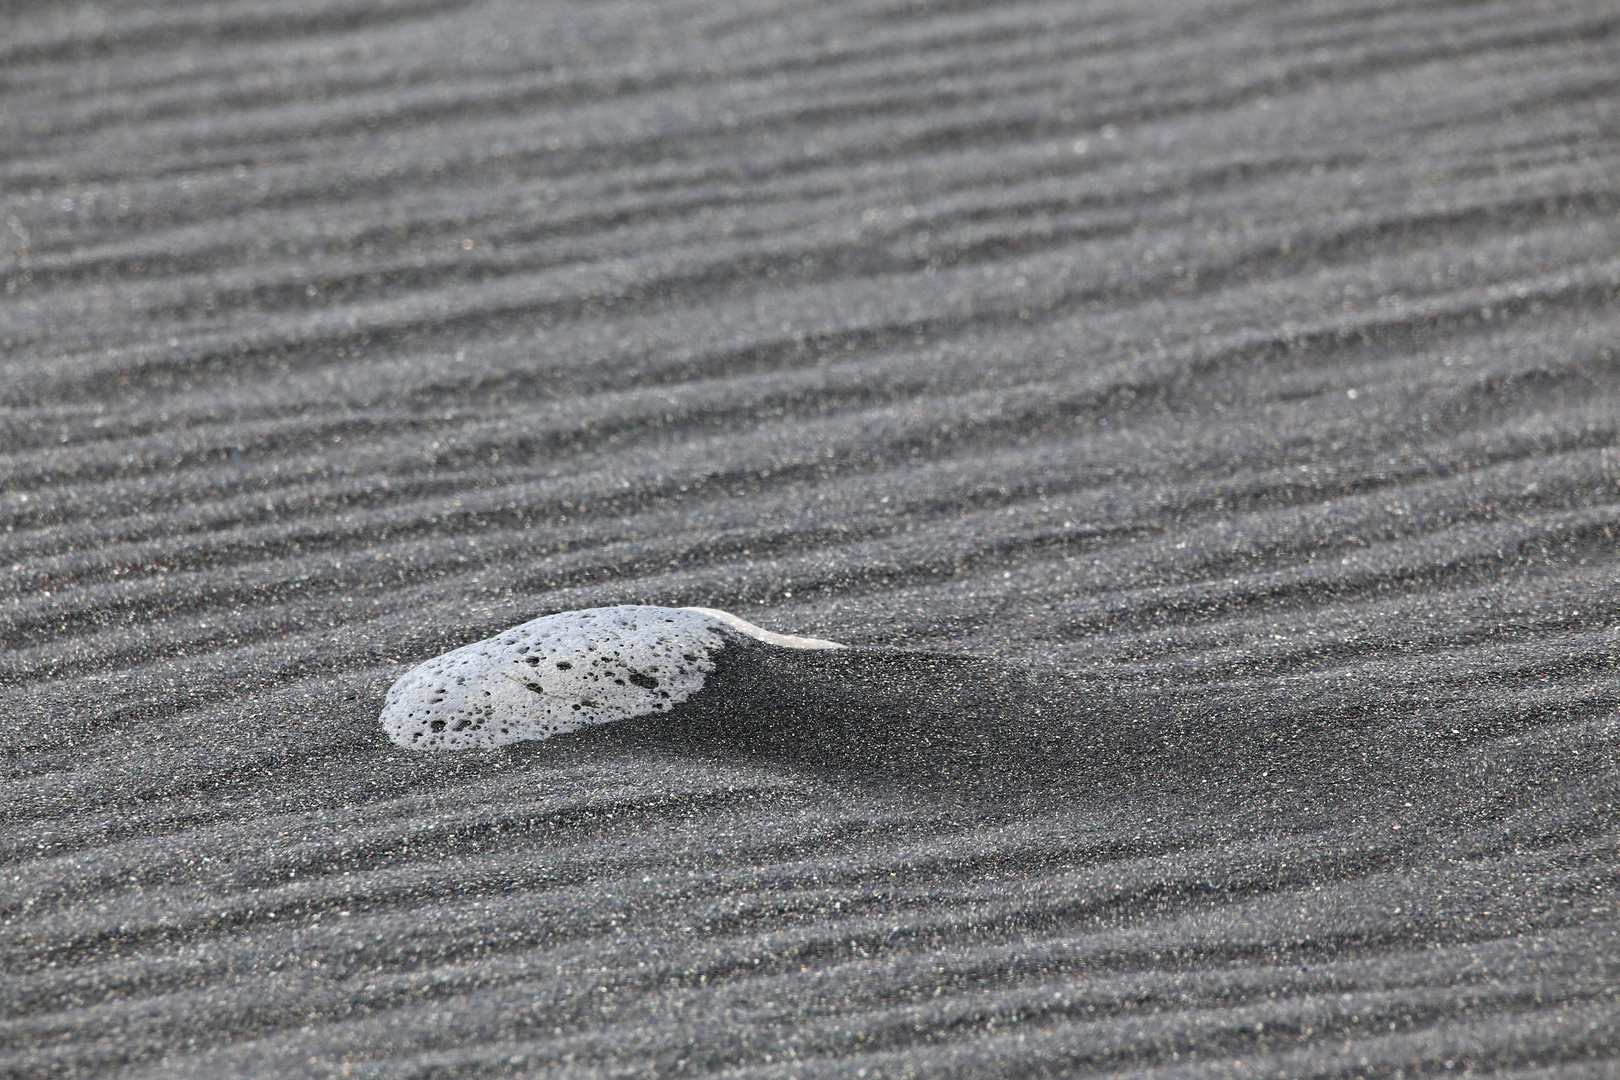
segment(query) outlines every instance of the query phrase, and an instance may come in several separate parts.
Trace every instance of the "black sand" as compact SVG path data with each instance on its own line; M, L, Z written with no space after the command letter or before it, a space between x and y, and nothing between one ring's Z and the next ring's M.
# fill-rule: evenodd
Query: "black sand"
M1073 1075L1393 1077L1461 1072L1612 1077L1620 1067L1620 555L1620 13L1612 3L512 2L240 0L88 4L11 0L0 11L0 727L6 747L0 949L0 1073L8 1076ZM720 606L775 629L977 662L880 655L805 658L776 682L731 667L732 707L481 754L418 756L389 746L375 723L384 688L413 662L545 612L623 602Z

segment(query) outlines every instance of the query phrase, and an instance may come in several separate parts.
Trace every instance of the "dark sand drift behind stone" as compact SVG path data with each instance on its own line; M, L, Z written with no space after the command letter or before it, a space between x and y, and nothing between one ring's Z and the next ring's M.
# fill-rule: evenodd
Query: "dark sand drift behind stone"
M59 4L0 5L0 804L0 1075L21 1077L662 1075L1613 1076L1620 1053L1617 820L1620 732L1620 17L1611 3L563 3L312 0ZM389 687L416 664L545 615L625 604L710 608L850 648L807 652L737 638L695 695L659 716L455 754L397 748L377 721Z

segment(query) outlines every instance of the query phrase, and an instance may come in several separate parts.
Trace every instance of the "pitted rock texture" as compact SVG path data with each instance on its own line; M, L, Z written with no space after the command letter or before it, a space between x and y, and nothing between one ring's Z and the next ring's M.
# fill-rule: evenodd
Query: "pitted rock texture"
M560 613L536 619L422 663L397 681L389 691L380 720L393 742L411 749L487 748L525 740L539 740L576 729L670 709L702 687L705 674L714 669L712 654L724 645L725 625L710 616L664 607L629 605Z
M842 648L830 641L775 634L728 613L704 609L626 605L567 612L542 617L422 663L397 681L389 691L380 720L392 741L411 750L487 748L525 740L541 740L585 726L667 711L700 689L728 635L742 633L769 643L812 649Z

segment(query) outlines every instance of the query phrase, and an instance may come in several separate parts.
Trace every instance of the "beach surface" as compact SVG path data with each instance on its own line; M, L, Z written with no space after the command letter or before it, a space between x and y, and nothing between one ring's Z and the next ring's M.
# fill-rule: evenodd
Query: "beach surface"
M1620 13L1611 2L1101 2L324 0L11 1L0 22L0 1075L28 1077L964 1076L1614 1077L1620 1054ZM496 749L422 754L390 744L377 719L390 684L419 662L541 615L616 604L708 607L852 648L801 654L735 646L692 709Z

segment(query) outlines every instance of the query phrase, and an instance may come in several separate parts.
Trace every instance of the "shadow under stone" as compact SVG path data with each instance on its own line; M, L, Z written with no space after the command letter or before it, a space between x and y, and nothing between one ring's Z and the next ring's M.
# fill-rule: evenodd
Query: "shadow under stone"
M1287 688L1151 687L961 655L858 649L819 651L780 648L748 640L723 649L702 691L672 712L575 732L558 742L799 770L874 791L978 800L1165 797L1302 808L1372 801L1395 791L1456 800L1473 784L1447 764L1465 744L1450 723L1426 722L1375 696L1310 700Z
M1192 779L1265 771L1278 755L1265 754L1233 710L1226 718L1200 715L1185 702L1153 701L1022 667L970 656L857 649L826 651L788 649L747 641L723 649L702 691L672 712L585 730L561 738L599 747L664 753L801 770L871 788L923 790L982 797L1067 793L1093 795L1101 788L1145 793L1180 788Z

